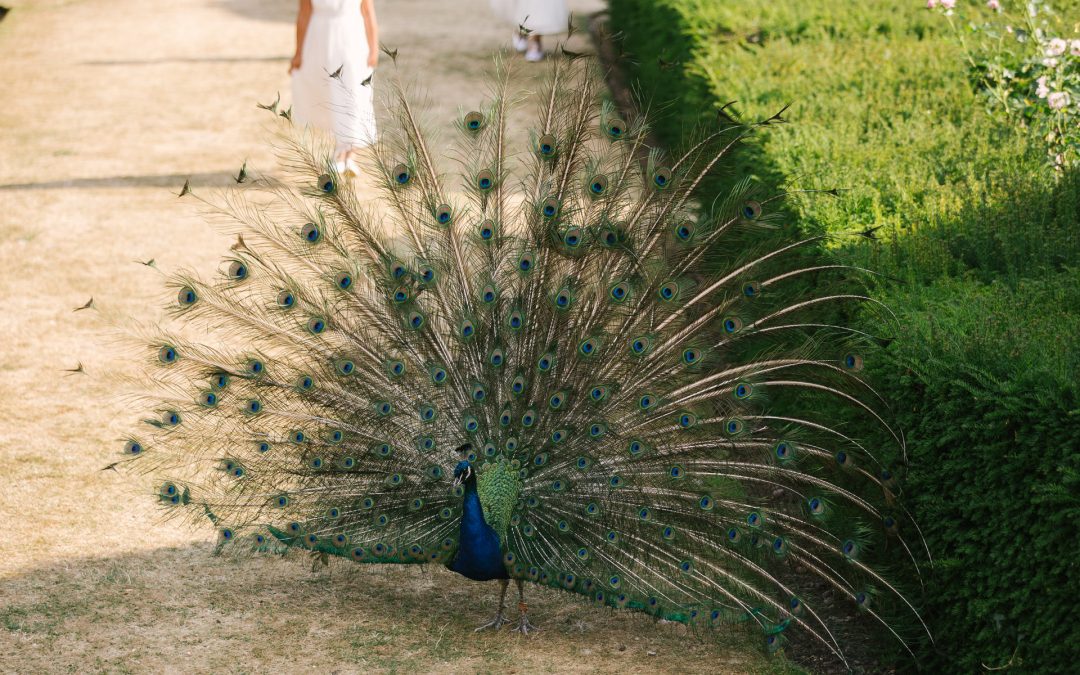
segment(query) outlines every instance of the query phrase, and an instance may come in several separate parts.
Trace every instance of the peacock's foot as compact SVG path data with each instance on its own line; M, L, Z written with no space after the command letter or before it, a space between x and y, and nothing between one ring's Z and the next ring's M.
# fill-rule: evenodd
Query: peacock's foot
M498 630L503 625L510 622L504 618L503 614L500 610L491 621L476 628L474 632L479 632L490 629L493 630Z
M520 616L518 624L513 630L521 633L526 636L530 631L535 632L540 629L530 623L527 617L527 608L526 603L520 601L519 606Z
M531 632L536 632L540 630L539 628L529 622L527 615L523 614L520 617L518 624L513 630L515 632L519 632L525 636Z

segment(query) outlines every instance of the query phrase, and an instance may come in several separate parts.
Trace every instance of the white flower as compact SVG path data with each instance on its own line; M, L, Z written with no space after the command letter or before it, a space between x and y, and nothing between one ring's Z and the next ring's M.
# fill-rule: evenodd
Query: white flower
M1036 80L1038 86L1036 91L1036 95L1040 98L1046 98L1050 92L1047 86L1047 76L1042 76Z
M927 9L932 9L936 8L938 0L927 0L927 6L926 4Z
M1001 12L1001 6L999 0L987 0L987 6L988 8L997 12Z
M1041 61L1043 65L1048 68L1055 68L1058 64L1058 60L1055 58L1046 58Z
M1070 46L1070 54L1074 56L1080 56L1080 39L1076 39L1071 41Z
M954 9L957 0L940 0L940 5L944 8L948 10Z
M1050 40L1045 49L1045 55L1049 57L1060 56L1065 52L1068 45L1064 39L1060 38L1055 38Z
M1050 108L1056 110L1062 109L1068 106L1070 102L1069 92L1056 92L1050 93L1047 100Z

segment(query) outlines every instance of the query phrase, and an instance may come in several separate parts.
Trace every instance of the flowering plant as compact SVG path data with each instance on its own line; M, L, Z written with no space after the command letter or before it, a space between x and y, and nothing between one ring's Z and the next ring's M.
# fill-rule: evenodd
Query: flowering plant
M1053 10L1046 0L979 0L969 3L968 16L958 7L958 0L927 0L927 8L941 14L948 22L963 48L977 86L986 93L993 109L1000 110L1023 126L1034 130L1046 141L1049 161L1057 171L1080 161L1080 28L1068 26ZM1017 6L1014 14L1006 11L1006 4Z

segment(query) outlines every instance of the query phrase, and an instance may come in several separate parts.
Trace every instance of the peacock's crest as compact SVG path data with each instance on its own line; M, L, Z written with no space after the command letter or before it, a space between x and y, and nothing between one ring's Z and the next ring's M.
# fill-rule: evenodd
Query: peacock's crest
M841 612L852 610L901 637L899 615L918 616L878 563L916 557L907 542L912 528L891 497L892 477L877 452L823 419L818 403L825 396L877 418L882 401L858 376L866 336L827 319L836 302L866 300L856 292L832 293L826 281L850 270L813 257L814 238L783 241L776 198L756 198L748 181L725 200L698 201L697 187L729 147L760 124L706 130L685 153L671 157L648 145L646 119L618 113L601 99L600 80L587 60L555 59L525 148L507 126L506 73L499 71L491 102L459 116L455 141L459 173L443 173L444 151L433 145L400 89L391 98L402 122L371 153L378 198L365 206L327 158L299 142L288 142L283 155L288 181L263 177L226 196L221 210L239 238L215 279L182 272L171 277L170 298L178 328L151 328L143 335L160 393L145 424L123 446L134 467L157 476L158 497L171 510L214 522L223 545L262 548L274 541L366 562L451 562L456 553L464 487L454 484L455 450L467 441L486 521L500 534L504 567L511 576L587 595L593 602L705 625L744 620L762 625L767 646L775 647L791 625L843 655Z

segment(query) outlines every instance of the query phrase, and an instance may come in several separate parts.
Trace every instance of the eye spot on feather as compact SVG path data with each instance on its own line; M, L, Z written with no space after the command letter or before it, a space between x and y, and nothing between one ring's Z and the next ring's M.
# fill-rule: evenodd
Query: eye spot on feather
M528 273L533 269L535 261L535 254L531 252L524 252L518 259L517 263L519 271L523 273Z
M546 372L550 371L554 364L554 356L546 354L539 359L537 364L538 368L541 372Z
M496 229L494 221L490 219L482 221L478 230L480 238L484 241L489 241L494 238Z
M477 174L476 181L476 187L481 191L486 192L493 188L495 184L494 174L489 170L482 170Z
M625 134L626 130L626 124L621 118L611 118L604 126L604 130L607 136L612 139L615 140L621 139Z
M306 327L309 332L314 335L322 334L326 328L325 320L320 317L313 317L308 320Z
M547 158L553 157L556 151L557 143L555 136L547 133L539 138L537 144L537 151L540 156Z
M515 331L521 329L524 324L524 318L522 312L516 309L509 314L507 322L510 329Z
M217 394L211 391L207 391L200 394L198 401L202 406L209 408L215 407L218 402L218 398Z
M753 388L751 384L747 383L740 383L736 385L733 393L735 398L742 400L750 397L753 392Z
M281 290L277 296L276 301L278 307L282 309L288 309L294 306L295 302L295 296L290 292L286 290Z
M599 347L598 341L594 338L589 338L579 343L578 352L582 355L588 357L595 354Z
M629 285L626 281L621 281L612 286L609 292L609 297L616 302L622 302L629 296Z
M774 453L778 460L787 461L793 457L793 448L787 441L779 441L774 449Z
M598 174L590 179L588 183L588 191L592 196L597 197L603 196L608 189L609 181L606 175L602 174Z
M623 486L625 481L621 476L617 475L613 475L609 480L609 486L612 488L618 488Z
M463 420L462 426L465 432L469 433L473 433L477 431L479 427L479 424L476 418L472 416L466 416Z
M650 394L645 394L640 397L638 404L641 410L648 410L654 407L657 401L657 399L654 395Z
M158 359L161 363L168 364L175 363L178 359L178 353L176 349L169 345L164 345L158 351Z
M577 227L572 227L567 229L563 237L563 242L569 249L576 249L581 245L583 238L583 232L581 228Z
M762 212L762 207L760 203L754 200L746 201L741 209L741 214L744 219L751 220L755 220L759 218Z
M339 375L346 376L352 375L355 370L355 365L351 360L345 359L340 359L335 364L335 368Z
M249 271L247 266L243 262L236 260L230 262L226 272L227 276L234 281L241 281L245 279L249 276Z
M435 217L436 222L441 225L449 225L451 222L453 213L451 207L446 204L441 204L436 208Z
M571 294L568 288L562 288L557 294L554 299L554 303L557 309L564 310L570 307L571 301Z
M300 234L302 238L307 242L311 244L318 243L321 239L322 234L321 230L316 223L310 222L302 226Z
M330 174L323 174L318 177L317 184L322 193L329 194L334 192L336 188L333 178Z
M142 444L135 440L128 440L124 446L124 453L131 455L137 455L143 453L143 448Z
M406 185L412 180L412 174L408 166L402 163L398 163L393 169L391 173L393 179L397 185L402 186Z
M679 285L673 281L668 281L661 286L658 290L658 295L661 300L669 302L677 299L679 292Z
M189 307L197 302L198 296L195 290L189 286L185 286L179 290L177 301L181 307Z
M723 326L726 333L733 334L742 329L743 323L738 317L726 317L723 322Z
M698 503L699 508L705 511L710 511L714 508L715 502L713 498L709 495L702 495Z
M567 436L567 431L560 429L556 429L551 435L551 442L556 445L562 442Z
M845 369L851 372L860 372L864 366L863 358L857 354L850 353L843 356L842 364Z
M682 242L687 242L692 239L696 230L696 227L693 221L684 221L677 223L674 227L674 233L678 240Z
M746 283L743 287L743 295L749 299L754 299L760 296L762 291L761 283L754 281Z
M667 188L670 184L672 180L672 172L670 168L664 167L658 169L653 173L652 182L655 188L662 190Z
M560 201L554 197L547 198L541 203L540 208L541 215L545 218L550 219L554 218L558 215L560 208Z
M808 509L811 515L822 515L825 511L825 504L819 497L814 497L809 499L807 503Z
M480 111L471 111L464 117L464 126L466 130L475 132L480 130L485 125L485 117Z

